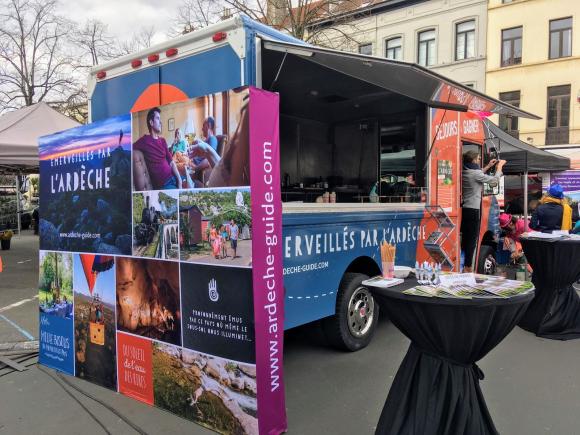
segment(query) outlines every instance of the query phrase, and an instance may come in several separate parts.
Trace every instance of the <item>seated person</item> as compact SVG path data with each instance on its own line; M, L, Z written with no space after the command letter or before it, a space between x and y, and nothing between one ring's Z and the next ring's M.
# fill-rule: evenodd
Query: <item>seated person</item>
M188 144L187 143L183 137L183 136L179 128L177 128L176 127L174 140L171 147L171 151L175 156L176 152L178 152L182 153L186 153Z
M196 140L193 144L194 146L203 142L208 145L212 148L217 152L218 142L217 138L215 134L215 122L214 118L210 116L203 121L202 132L203 135L202 140ZM196 173L200 173L205 170L213 167L208 160L202 157L196 157L192 160L194 164L193 169Z
M572 209L565 199L563 188L558 184L553 184L542 198L538 206L533 213L531 223L531 228L538 231L545 232L550 232L556 230L568 230L572 229Z
M168 189L182 188L182 181L175 163L165 140L161 135L161 129L160 108L152 108L147 115L147 126L150 133L143 136L133 144L133 149L142 152L144 158L150 175L153 188L157 190Z

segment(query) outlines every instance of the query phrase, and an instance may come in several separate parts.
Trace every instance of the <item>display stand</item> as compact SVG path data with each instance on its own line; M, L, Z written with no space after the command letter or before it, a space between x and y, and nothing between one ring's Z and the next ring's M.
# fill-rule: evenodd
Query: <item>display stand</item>
M424 248L436 262L453 269L454 267L454 263L443 248L443 244L449 237L455 229L455 225L441 206L437 205L432 206L425 206L425 210L429 213L431 217L437 221L438 226L436 230L431 233L424 243Z

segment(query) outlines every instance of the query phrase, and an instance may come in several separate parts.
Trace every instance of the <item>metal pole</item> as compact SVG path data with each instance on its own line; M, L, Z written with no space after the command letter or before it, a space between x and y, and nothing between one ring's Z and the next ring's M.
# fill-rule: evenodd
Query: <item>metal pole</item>
M19 175L17 175L16 178L16 195L17 215L17 220L18 236L20 239L21 235L21 225L20 204L20 192L19 179Z
M527 168L524 174L524 202L523 206L524 210L524 229L527 233L528 229L528 173Z
M527 155L526 157L526 169L524 173L524 210L524 231L527 232L528 230L528 182L527 159ZM527 264L528 265L526 258L524 268L525 266L525 281L529 280L529 276Z

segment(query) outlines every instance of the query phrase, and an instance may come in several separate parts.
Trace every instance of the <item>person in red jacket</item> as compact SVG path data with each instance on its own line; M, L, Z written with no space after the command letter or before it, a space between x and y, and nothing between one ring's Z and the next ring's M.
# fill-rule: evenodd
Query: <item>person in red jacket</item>
M154 189L158 190L182 188L182 180L167 144L165 140L161 135L161 126L160 109L156 107L148 111L147 118L147 126L150 133L143 136L133 144L133 149L141 151L144 157L151 180Z

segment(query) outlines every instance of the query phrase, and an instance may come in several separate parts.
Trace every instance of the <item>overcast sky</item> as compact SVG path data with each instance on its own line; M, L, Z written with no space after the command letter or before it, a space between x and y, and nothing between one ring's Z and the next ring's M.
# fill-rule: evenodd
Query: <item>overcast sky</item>
M96 19L108 25L109 33L123 40L131 38L134 33L138 33L141 28L145 27L154 26L156 31L154 43L160 42L166 39L166 34L173 24L174 18L181 0L60 0L60 13L66 17L80 24L84 23L88 19Z

